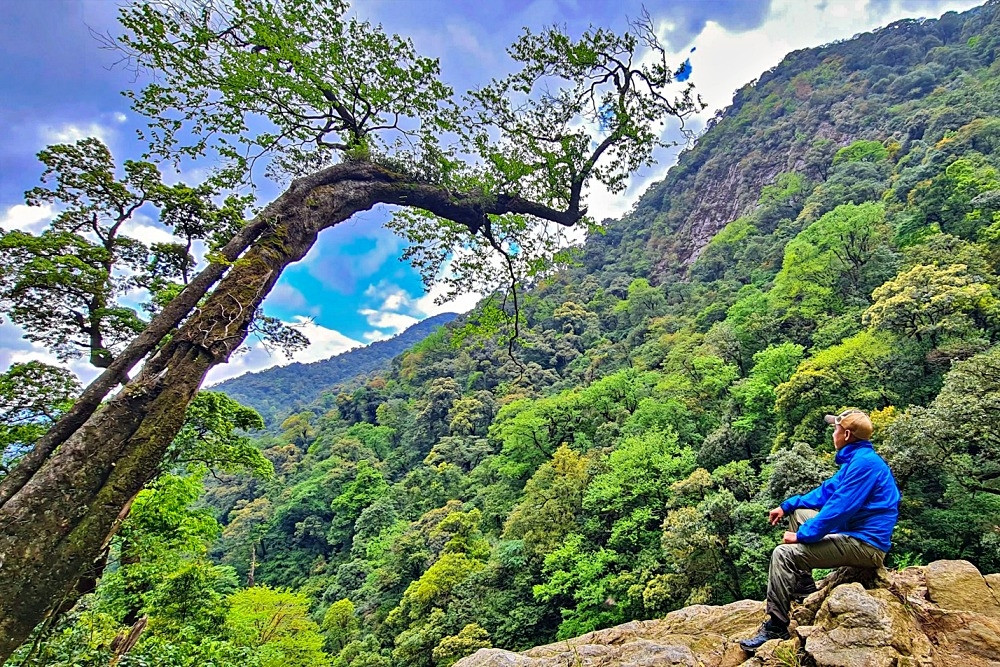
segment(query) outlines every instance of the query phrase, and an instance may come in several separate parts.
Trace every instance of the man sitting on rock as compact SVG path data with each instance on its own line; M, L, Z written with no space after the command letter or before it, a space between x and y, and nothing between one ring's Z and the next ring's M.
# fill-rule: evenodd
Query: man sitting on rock
M790 497L768 514L772 526L788 515L791 530L784 533L783 542L773 550L770 564L766 606L769 617L755 637L739 642L744 651L752 653L770 639L789 639L790 604L793 599L801 599L816 590L811 569L847 566L870 568L881 568L897 520L900 495L888 465L874 450L870 441L873 428L870 418L860 410L850 409L838 415L827 415L824 421L834 426L833 438L839 470L835 475L807 494Z

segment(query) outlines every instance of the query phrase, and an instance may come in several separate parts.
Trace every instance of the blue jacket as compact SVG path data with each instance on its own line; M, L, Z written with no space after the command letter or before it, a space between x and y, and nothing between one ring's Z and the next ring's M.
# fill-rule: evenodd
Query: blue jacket
M897 520L900 494L888 465L874 450L870 441L859 441L847 445L837 452L835 461L841 466L837 473L819 487L808 493L787 499L780 505L786 514L799 509L818 509L819 513L799 527L796 538L803 543L813 543L832 533L846 534L858 538L884 552L889 551L891 536Z

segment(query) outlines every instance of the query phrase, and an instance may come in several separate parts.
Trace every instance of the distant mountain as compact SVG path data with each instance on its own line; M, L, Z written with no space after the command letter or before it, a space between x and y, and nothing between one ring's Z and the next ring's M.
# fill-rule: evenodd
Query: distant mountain
M243 404L254 408L263 416L268 426L272 426L278 419L315 400L323 391L333 385L359 375L368 374L387 367L392 359L428 336L435 330L456 318L457 313L443 313L419 322L394 337L343 353L322 361L303 364L298 362L238 376L211 387L212 391L221 391Z

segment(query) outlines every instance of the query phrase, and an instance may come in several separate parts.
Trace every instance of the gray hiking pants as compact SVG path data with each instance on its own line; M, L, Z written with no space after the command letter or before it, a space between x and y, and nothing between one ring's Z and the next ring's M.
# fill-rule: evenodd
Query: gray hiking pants
M770 564L767 597L767 612L784 623L788 624L791 600L797 590L812 580L812 569L817 568L832 568L846 566L877 568L882 566L885 553L871 545L854 537L840 534L832 534L815 543L778 544L773 551ZM815 510L799 509L788 515L790 530L796 532L799 526L817 514Z

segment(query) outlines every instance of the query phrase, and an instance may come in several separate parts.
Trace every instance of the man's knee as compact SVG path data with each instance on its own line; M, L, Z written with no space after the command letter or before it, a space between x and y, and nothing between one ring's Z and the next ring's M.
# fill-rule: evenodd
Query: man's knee
M771 567L778 567L784 570L792 571L802 569L801 564L803 555L801 547L797 544L778 544L771 553Z
M816 510L800 508L792 512L788 518L789 520L789 526L792 531L796 531L805 523L815 517L818 513Z
M771 558L772 564L788 565L794 563L798 551L794 544L778 544L772 552Z

